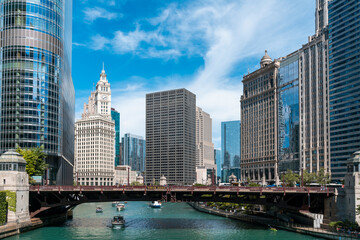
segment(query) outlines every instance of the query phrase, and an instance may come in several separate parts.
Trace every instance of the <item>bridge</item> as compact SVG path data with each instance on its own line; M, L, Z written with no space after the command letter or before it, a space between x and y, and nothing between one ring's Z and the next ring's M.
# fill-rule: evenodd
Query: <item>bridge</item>
M311 212L318 213L323 211L325 199L335 195L336 189L332 188L306 187L267 187L207 186L124 186L30 186L30 199L29 208L31 217L40 217L57 213L62 212L79 204L91 202L136 201L149 201L160 200L164 202L226 202L248 204L256 204L270 206L276 206L282 209L297 211L302 210L308 210Z

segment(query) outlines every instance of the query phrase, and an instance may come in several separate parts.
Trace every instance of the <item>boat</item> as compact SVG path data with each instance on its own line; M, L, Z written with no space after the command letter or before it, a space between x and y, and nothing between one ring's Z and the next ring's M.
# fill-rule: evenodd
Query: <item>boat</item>
M269 225L267 226L269 226L269 230L272 231L277 231L277 229Z
M116 207L120 202L115 201L113 202L112 203L112 207Z
M159 201L153 201L150 205L150 207L155 208L161 208L161 202Z
M114 216L112 220L112 227L114 228L124 226L125 222L124 218L122 217L124 216Z
M116 205L116 207L118 211L122 211L125 210L125 205L124 204L120 204L120 203Z
M125 201L124 203L127 204L129 202Z
M104 210L100 207L97 207L96 209L96 213L102 213L103 211Z

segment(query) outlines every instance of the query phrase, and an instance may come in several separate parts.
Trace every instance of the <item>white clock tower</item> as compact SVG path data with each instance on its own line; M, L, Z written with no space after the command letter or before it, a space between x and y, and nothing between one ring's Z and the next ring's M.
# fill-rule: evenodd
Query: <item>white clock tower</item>
M95 99L95 110L97 114L105 115L111 117L111 95L110 84L107 79L107 76L104 69L103 69L100 75L100 79L97 84L96 86Z

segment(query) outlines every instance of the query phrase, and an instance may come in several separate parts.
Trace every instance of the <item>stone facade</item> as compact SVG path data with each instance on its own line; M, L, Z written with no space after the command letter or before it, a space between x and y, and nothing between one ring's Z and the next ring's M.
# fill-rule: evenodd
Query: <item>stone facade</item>
M25 223L30 222L29 207L29 185L28 181L29 177L25 170L26 166L26 162L22 156L13 150L9 150L0 157L0 191L8 191L16 193L16 202L15 211L8 210L8 222Z
M111 186L114 182L115 141L115 124L111 117L111 95L110 84L108 81L104 69L100 75L100 79L96 86L96 91L91 93L88 103L84 105L84 110L81 120L76 121L75 126L75 156L74 179L76 179L77 184L91 186Z
M123 166L119 166L115 167L115 175L114 184L117 185L128 185L133 183L137 181L137 176L136 171L132 171L131 167L126 165L121 165ZM144 180L139 178L140 181L142 181L141 184L143 184L143 181Z
M307 44L303 45L299 52L299 68L300 110L300 168L302 171L317 172L323 167L326 172L330 172L330 153L329 124L330 120L329 111L328 62L328 40L327 27L328 23L327 16L327 0L317 0L316 9L316 34L310 37Z
M196 181L197 183L206 184L207 180L207 175L205 172L205 183L203 177L198 178L201 174L199 176L198 171L203 168L197 168L199 167L205 167L205 169L210 169L210 170L214 169L216 175L216 165L214 159L214 145L212 142L212 120L209 114L203 111L201 108L197 107L196 110L196 153L197 179Z
M248 178L255 181L260 181L263 177L269 181L274 181L278 179L277 134L278 122L277 94L276 96L278 69L281 65L277 60L272 61L265 50L265 54L260 63L261 68L252 73L244 76L243 81L243 94L241 97L241 179L245 180Z

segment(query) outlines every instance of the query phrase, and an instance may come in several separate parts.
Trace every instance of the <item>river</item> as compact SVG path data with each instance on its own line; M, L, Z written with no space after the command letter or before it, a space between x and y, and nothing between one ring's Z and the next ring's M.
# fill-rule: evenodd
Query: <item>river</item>
M61 225L42 228L16 236L7 239L11 240L15 239L30 240L47 240L82 239L86 240L95 239L126 239L124 240L137 239L153 240L170 239L200 240L209 239L220 240L235 239L265 240L277 239L291 240L310 239L317 239L312 237L291 232L278 230L277 232L271 231L263 226L255 225L208 214L199 212L195 210L185 203L163 203L162 209L153 209L148 206L149 202L127 202L125 211L120 212L124 217L126 221L125 227L121 229L111 229L111 218L119 213L110 203L90 203L77 206L74 210L73 219L68 221ZM104 213L95 213L96 206L102 206Z

